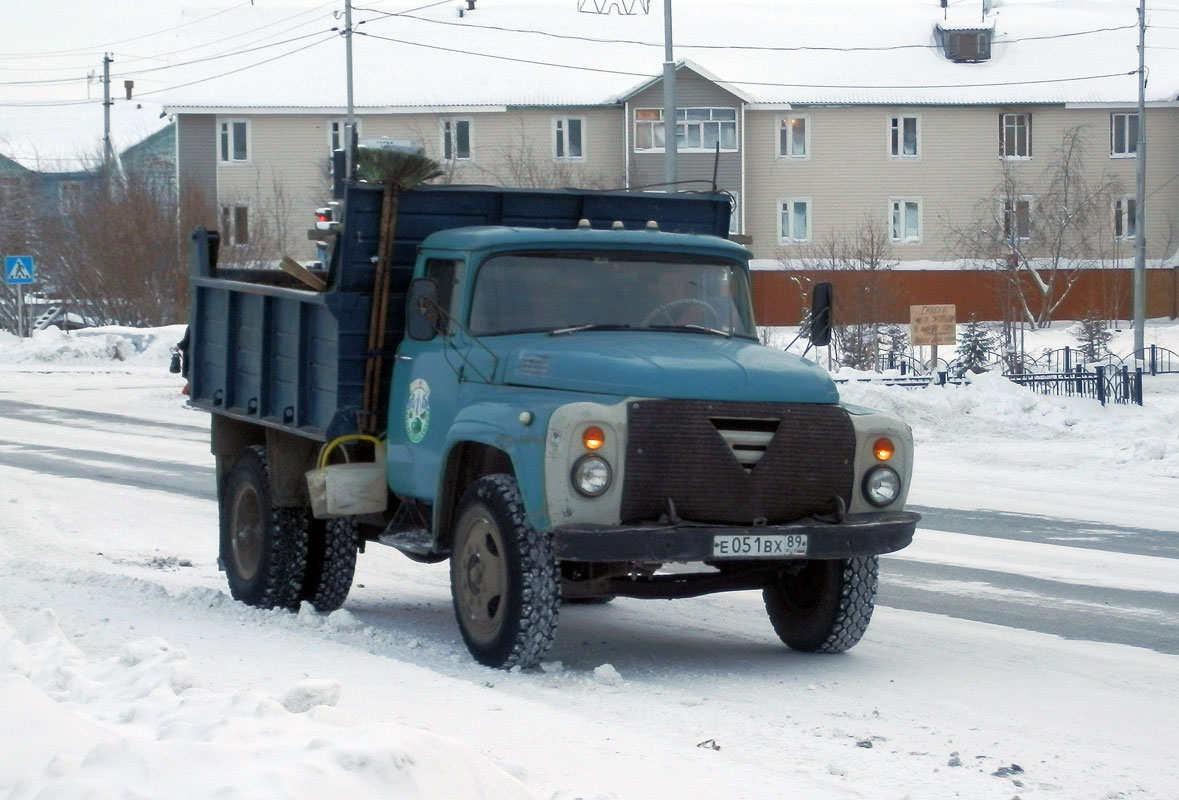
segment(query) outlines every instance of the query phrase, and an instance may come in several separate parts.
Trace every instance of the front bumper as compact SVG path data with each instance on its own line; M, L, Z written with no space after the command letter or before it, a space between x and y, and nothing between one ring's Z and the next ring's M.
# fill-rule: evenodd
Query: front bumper
M879 555L899 550L911 543L920 514L899 511L848 515L840 523L806 519L787 524L743 527L682 522L664 525L609 526L603 525L567 525L556 528L553 533L554 550L558 560L592 562L652 562L773 561L783 557L718 557L713 554L714 536L763 536L805 534L808 538L807 554L785 557L792 560L842 559L857 556Z

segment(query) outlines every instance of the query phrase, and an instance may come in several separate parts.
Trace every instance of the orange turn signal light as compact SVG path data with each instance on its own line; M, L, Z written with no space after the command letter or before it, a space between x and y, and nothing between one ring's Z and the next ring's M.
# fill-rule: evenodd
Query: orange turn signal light
M599 426L590 426L583 431L582 438L582 442L585 448L592 451L600 449L605 443L605 433Z
M888 461L893 455L895 451L895 447L891 440L884 438L880 438L873 444L873 454L878 461Z

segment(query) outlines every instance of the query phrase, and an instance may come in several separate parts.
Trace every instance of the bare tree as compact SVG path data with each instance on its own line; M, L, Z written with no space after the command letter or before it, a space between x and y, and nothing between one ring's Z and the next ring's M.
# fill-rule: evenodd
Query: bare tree
M33 185L30 174L26 170L0 174L0 254L27 254L34 255L39 252L37 230L31 200ZM17 291L5 283L0 283L0 328L16 331L19 327L17 323Z
M1064 132L1059 148L1053 152L1039 176L1027 176L1028 165L1003 160L1003 175L995 196L980 200L974 217L966 227L949 224L957 257L986 268L998 270L1004 275L1021 318L1035 326L1045 327L1075 286L1080 270L1105 264L1111 257L1110 200L1120 189L1119 182L1105 171L1094 181L1087 178L1084 161L1084 127L1079 125Z
M526 127L524 120L517 118L511 143L497 149L497 167L485 170L491 181L498 185L529 188L559 188L572 187L598 189L614 185L600 173L587 170L583 166L571 161L554 159L550 152L547 138L540 137Z
M117 174L93 183L64 201L60 213L44 216L40 222L44 244L42 256L47 284L68 306L78 309L95 324L154 325L175 323L185 319L186 298L186 271L177 256L178 223L177 204L170 191L156 182L131 174Z
M856 228L831 235L815 245L810 254L800 260L804 269L820 271L829 270L847 273L839 278L838 318L833 329L833 341L840 364L860 369L875 369L884 340L886 311L891 300L883 275L898 263L893 259L889 233L882 221L867 214Z

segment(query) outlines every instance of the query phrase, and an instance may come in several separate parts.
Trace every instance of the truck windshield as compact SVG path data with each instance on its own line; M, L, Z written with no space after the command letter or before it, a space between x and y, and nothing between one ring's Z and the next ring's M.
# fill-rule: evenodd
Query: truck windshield
M693 257L682 254L561 252L557 253L532 252L492 256L480 268L475 282L468 327L473 335L487 336L535 331L601 328L649 329L721 332L730 335L756 338L747 274L742 265L722 259Z

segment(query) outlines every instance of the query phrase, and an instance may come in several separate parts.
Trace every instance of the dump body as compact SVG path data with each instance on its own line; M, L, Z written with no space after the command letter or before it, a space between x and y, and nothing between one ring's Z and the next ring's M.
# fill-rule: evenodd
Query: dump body
M193 234L189 355L192 404L211 412L323 441L356 430L362 402L383 191L360 183L347 186L344 229L330 259L326 292L311 291L276 270L236 270L222 264L217 234L199 229ZM379 418L383 420L393 353L404 331L404 292L411 278L419 244L433 232L470 226L493 225L545 229L572 229L583 219L599 229L620 222L629 229L642 228L652 219L664 231L724 236L728 230L729 200L725 195L673 195L438 186L427 186L400 194L384 350Z

